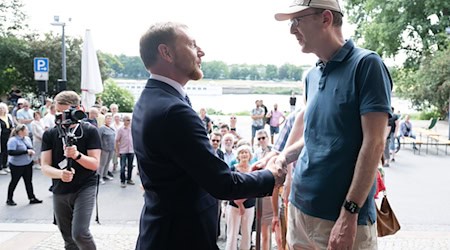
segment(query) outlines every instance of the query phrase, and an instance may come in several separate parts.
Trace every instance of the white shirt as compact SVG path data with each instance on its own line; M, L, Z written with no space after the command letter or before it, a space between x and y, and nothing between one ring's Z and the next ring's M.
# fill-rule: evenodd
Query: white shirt
M182 97L186 97L186 92L181 84L169 78L159 75L155 74L151 74L150 79L153 79L158 80L167 84L174 88L180 93Z
M44 125L45 130L52 128L55 126L55 115L50 114L52 113L47 113L42 119L42 121Z

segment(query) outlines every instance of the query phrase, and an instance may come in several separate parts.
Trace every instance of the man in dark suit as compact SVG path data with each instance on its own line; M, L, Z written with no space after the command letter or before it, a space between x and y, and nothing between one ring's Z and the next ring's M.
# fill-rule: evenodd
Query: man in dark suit
M230 171L226 163L219 159L214 153L201 120L193 109L183 87L190 80L199 80L203 75L200 66L204 53L189 34L187 26L174 23L159 23L150 27L140 40L140 54L145 66L150 71L151 76L134 109L132 127L134 146L141 178L145 193L145 203L141 216L139 237L136 249L191 249L202 250L217 249L216 236L218 213L218 199L228 200L269 195L272 191L283 183L286 172L285 168L272 168L245 174Z
M210 136L210 141L214 151L217 157L218 157L222 160L224 160L224 154L222 150L220 148L221 143L222 139L222 134L219 132L212 132Z

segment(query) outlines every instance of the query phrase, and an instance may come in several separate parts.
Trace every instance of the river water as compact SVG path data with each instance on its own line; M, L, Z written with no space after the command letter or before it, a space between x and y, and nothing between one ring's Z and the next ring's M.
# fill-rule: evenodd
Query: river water
M250 112L255 106L255 100L260 99L264 101L264 104L269 110L273 108L273 104L277 103L280 111L290 111L289 99L291 95L281 95L259 94L225 94L221 95L189 95L193 108L197 111L201 108L210 108L219 111L219 110L226 114L230 114L240 112ZM393 96L392 100L392 104L395 108L396 112L399 111L403 114L417 112L412 109L409 101L403 100ZM297 105L303 106L302 97L297 95Z

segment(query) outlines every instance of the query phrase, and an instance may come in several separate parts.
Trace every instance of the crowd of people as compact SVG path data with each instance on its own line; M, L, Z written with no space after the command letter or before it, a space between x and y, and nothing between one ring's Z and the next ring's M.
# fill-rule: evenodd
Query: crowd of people
M55 129L43 127L42 145L41 164L44 174L53 179L53 197L55 218L67 248L96 249L88 224L94 207L96 171L105 183L111 179L108 175L109 161L119 155L121 160L121 186L131 185L132 153L136 154L137 163L144 193L144 200L136 249L211 249L217 249L220 225L218 221L224 213L226 224L226 250L238 249L238 234L241 234L239 249L250 249L252 225L255 219L255 206L261 201L262 213L256 213L256 217L261 226L262 249L269 249L271 230L275 232L278 249L377 249L375 196L377 189L375 182L387 135L396 132L386 126L392 114L391 103L392 79L380 56L374 52L356 47L352 40L345 40L342 33L343 12L338 1L323 0L295 1L289 8L274 15L277 21L290 21L290 33L294 35L304 53L314 53L320 60L306 75L303 100L306 108L292 112L286 119L279 113L276 104L270 113L261 100L257 100L251 112L251 138L242 138L236 129L237 118L231 115L229 123L221 124L215 129L203 108L199 115L193 108L184 88L188 81L202 79L201 61L205 53L192 36L187 25L170 22L153 24L140 39L140 57L151 75L133 111L132 126L130 117L123 116L124 126L114 130L115 115L111 106L111 115L102 107L90 108L88 119L80 126L72 124L68 127L78 136L84 131L86 135L74 145L63 145ZM31 169L32 143L27 138L33 131L31 125L36 116L23 104L13 112L18 125L8 124L5 128L14 129L15 142L8 143L15 147L8 157L27 155L12 164L26 164ZM79 108L79 97L74 91L64 91L55 97L57 112L73 107ZM408 119L399 127L403 136L414 136ZM28 187L30 203L39 202ZM66 168L65 157L73 163L73 168ZM10 122L9 116L3 114L1 120ZM269 122L270 139L265 128ZM110 145L115 135L115 148ZM25 171L15 171L25 177ZM82 205L83 209L70 209Z

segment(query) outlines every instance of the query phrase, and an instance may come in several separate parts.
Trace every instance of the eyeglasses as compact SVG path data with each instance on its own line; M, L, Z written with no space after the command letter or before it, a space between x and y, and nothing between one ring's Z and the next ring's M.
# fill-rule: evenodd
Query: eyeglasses
M213 139L210 141L215 142L220 142L220 140Z
M266 139L266 137L260 137L256 139L259 140L257 141L264 140Z
M290 28L293 28L298 26L300 21L301 21L301 19L305 17L314 15L321 14L321 12L315 12L317 13L313 13L300 16L294 18L290 20L289 25Z

